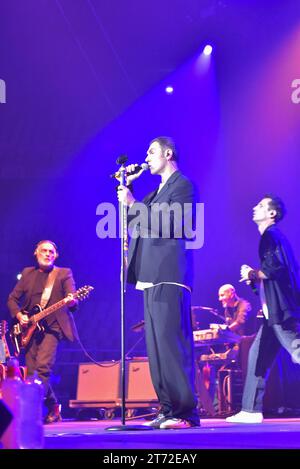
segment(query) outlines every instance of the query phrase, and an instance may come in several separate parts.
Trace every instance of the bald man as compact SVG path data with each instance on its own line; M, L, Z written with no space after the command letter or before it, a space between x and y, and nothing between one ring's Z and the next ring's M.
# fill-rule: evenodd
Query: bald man
M229 329L237 334L242 335L249 335L255 332L254 328L253 319L254 319L251 313L251 306L249 302L244 299L237 296L236 291L233 285L229 284L225 284L220 287L218 293L219 301L221 302L224 309L224 315Z

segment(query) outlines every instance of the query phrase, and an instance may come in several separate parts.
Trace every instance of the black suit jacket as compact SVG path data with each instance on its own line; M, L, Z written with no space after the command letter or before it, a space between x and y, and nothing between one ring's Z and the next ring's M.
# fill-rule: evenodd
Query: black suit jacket
M27 267L22 271L22 276L10 294L7 303L12 317L15 317L20 310L25 310L29 311L34 305L32 302L32 292L33 294L38 269L34 267ZM46 307L53 305L62 299L70 293L74 293L76 290L74 281L71 269L67 268L58 268L58 270L49 301ZM66 305L49 316L50 319L55 318L67 338L72 341L77 337L77 332L73 317L70 311L74 311L77 307L69 308Z
M132 238L129 247L127 281L132 284L138 281L156 283L162 282L175 282L192 287L193 280L192 249L186 249L186 242L192 227L192 217L195 206L195 191L192 183L177 170L170 177L159 193L155 191L150 194L143 200L144 208L135 216L138 205L135 203L128 212L128 222L129 230L132 229ZM156 218L156 222L152 223L151 216L159 208L162 215ZM177 204L176 214L172 211L168 217L169 208L173 203ZM184 218L180 217L180 208L184 214L184 203L186 212Z
M255 333L255 316L251 312L251 307L250 303L246 300L242 298L237 298L234 307L225 307L224 313L227 326L235 323L231 330L237 334L242 335L250 335Z
M298 271L298 265L296 261L291 247L288 241L276 225L270 225L261 236L259 248L259 254L261 262L261 269L268 278L263 281L264 285L266 300L269 312L269 324L281 323L290 317L299 317L300 294L300 289Z

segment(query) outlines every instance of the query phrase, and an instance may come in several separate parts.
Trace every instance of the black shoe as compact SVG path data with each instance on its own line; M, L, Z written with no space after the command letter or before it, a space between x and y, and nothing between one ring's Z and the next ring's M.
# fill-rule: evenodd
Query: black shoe
M48 412L44 420L44 424L49 424L62 421L62 419L60 411L61 406L58 404L54 404Z

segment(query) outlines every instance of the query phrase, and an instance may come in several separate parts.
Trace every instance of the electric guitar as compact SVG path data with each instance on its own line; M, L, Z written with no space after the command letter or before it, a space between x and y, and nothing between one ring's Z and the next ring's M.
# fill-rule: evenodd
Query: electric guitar
M23 313L29 315L29 320L28 324L21 326L20 322L14 324L10 332L10 336L14 347L15 356L19 355L22 349L27 348L31 341L32 337L36 330L41 332L45 329L39 322L61 308L67 303L68 297L65 298L43 310L40 305L36 304L29 313L25 311ZM89 294L94 288L91 286L85 286L80 288L74 293L72 295L74 299L82 300L87 298Z

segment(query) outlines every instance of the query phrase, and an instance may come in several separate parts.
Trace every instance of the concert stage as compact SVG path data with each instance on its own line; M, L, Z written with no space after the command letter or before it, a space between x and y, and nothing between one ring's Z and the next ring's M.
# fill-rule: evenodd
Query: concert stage
M182 430L123 431L106 431L107 427L118 425L121 421L113 420L87 421L83 422L75 421L65 421L55 424L45 426L45 449L110 449L114 450L121 449L127 450L150 449L178 450L187 449L193 450L208 449L289 449L299 449L300 443L300 418L284 418L280 419L265 419L262 424L230 424L222 419L202 419L201 427ZM144 420L129 421L128 425L142 424Z

